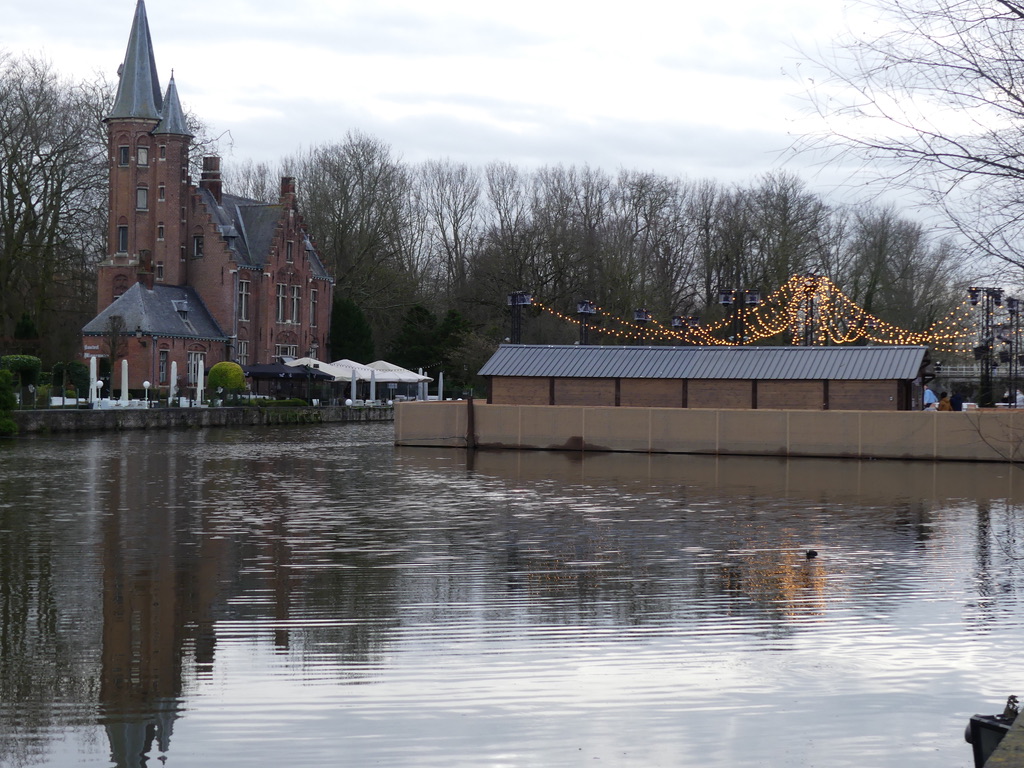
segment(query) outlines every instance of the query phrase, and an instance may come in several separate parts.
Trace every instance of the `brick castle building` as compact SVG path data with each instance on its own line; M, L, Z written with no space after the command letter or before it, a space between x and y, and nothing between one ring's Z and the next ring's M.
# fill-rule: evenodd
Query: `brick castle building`
M84 357L128 359L130 389L142 389L145 380L158 392L170 389L171 364L177 362L179 392L196 382L198 370L228 359L246 365L274 362L276 356L313 356L326 349L334 287L297 210L294 178L282 178L279 199L269 204L223 194L219 157L204 157L200 184L193 184L189 172L190 133L172 76L165 93L159 84L144 1L138 1L114 106L105 120L108 135L109 201L107 256L98 267L97 316L83 328ZM114 371L112 386L121 387L119 370Z

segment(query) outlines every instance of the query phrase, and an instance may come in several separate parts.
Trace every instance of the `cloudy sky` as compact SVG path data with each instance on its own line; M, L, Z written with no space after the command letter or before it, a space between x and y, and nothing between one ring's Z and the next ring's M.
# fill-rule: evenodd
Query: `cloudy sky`
M362 131L389 143L398 155L410 161L444 157L480 165L499 159L527 168L547 164L587 164L613 171L621 167L740 183L782 166L822 188L840 176L834 168L815 171L806 159L783 161L794 135L814 127L803 114L797 48L825 47L847 28L866 23L855 0L733 0L729 3L634 0L620 5L549 0L522 0L513 4L457 0L354 2L343 0L148 0L146 4L162 88L173 70L182 102L218 132L229 130L234 144L227 158L274 162L301 149L342 139L348 130ZM46 56L62 74L83 79L101 71L113 77L123 57L136 1L39 0L30 4L5 0L0 49Z

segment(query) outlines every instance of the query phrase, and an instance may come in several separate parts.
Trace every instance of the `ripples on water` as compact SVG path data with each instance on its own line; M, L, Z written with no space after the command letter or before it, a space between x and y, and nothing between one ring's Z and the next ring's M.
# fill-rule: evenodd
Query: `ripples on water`
M1000 711L1007 695L1022 693L1020 479L1007 467L606 454L478 453L392 447L390 424L256 431L217 430L24 440L0 450L0 765L79 765L260 766L969 766L973 761L961 735L970 713Z

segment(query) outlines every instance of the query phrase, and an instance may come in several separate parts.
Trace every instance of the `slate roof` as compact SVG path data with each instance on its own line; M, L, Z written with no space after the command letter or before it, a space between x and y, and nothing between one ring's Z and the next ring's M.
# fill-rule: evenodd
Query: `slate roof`
M237 261L242 268L262 268L266 265L275 231L285 212L284 205L264 203L245 198L223 194L220 204L208 189L199 189L202 200L231 249L237 256ZM314 278L331 279L311 242L307 239L304 243L297 243L297 247L305 248Z
M157 285L151 290L137 282L85 326L82 332L86 335L102 335L107 332L108 320L111 315L120 315L125 319L125 333L134 334L137 328L147 336L186 338L221 341L229 341L227 337L210 314L196 291L192 287Z
M159 120L162 116L162 99L144 1L138 0L124 60L119 70L119 83L114 105L108 118L146 118Z
M478 373L483 376L579 378L698 379L791 380L913 380L918 376L928 349L922 346L826 347L731 347L671 347L502 345Z

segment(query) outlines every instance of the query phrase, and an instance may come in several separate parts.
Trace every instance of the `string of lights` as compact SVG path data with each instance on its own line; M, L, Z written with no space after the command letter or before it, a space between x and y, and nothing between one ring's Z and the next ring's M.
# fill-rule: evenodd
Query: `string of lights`
M758 343L787 333L793 345L842 345L864 340L877 344L904 345L927 345L938 351L968 355L976 346L984 321L968 297L957 307L922 331L909 330L886 321L869 312L848 297L826 276L795 276L756 305L736 307L731 315L714 323L679 322L668 328L644 310L637 310L634 317L644 318L642 322L618 317L593 304L593 314L601 316L601 323L587 322L590 332L632 343L666 343L734 346ZM557 310L534 298L533 305L565 322L580 325L582 320ZM737 325L744 330L742 334L728 334Z

